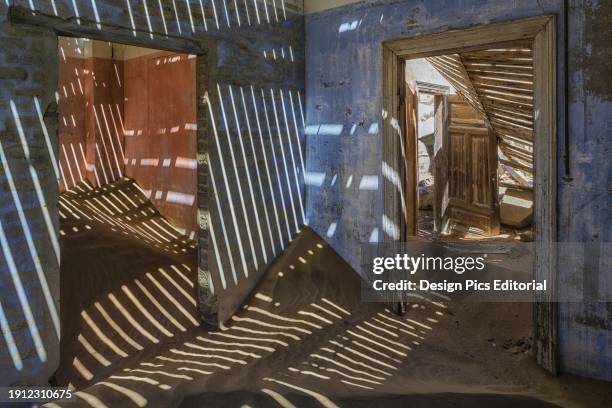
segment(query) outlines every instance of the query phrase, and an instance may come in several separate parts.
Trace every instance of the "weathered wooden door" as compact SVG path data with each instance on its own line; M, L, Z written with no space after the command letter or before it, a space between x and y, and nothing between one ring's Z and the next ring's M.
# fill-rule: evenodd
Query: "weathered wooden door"
M494 133L479 113L466 102L458 96L449 96L449 121L447 133L448 181L448 202L442 220L442 230L447 233L450 228L460 225L469 228L486 235L499 234L499 213L497 195L497 146Z

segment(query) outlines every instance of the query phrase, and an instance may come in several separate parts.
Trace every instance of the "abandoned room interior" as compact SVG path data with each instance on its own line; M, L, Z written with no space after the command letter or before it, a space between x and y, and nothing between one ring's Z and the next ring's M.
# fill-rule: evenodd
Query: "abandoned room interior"
M611 58L612 6L608 1L397 0L0 0L0 402L0 406L93 407L477 407L612 407L612 287L610 130L612 126Z

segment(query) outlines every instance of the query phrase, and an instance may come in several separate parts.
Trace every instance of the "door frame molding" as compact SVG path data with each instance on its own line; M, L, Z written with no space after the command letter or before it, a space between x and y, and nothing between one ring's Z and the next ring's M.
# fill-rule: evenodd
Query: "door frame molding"
M489 24L384 42L382 46L382 108L383 124L382 128L383 158L382 168L383 178L383 228L385 241L399 241L406 227L408 215L405 206L403 187L408 163L403 152L404 127L403 123L401 82L404 75L397 72L405 66L404 60L480 49L491 45L519 40L533 40L534 76L534 171L534 280L546 280L550 289L548 293L535 295L533 312L535 356L538 364L551 373L557 373L557 342L556 271L556 253L554 247L557 237L557 199L556 184L557 168L556 29L554 16L546 15L498 23Z
M417 236L419 227L419 212L420 200L418 184L419 173L418 144L419 138L418 129L419 127L417 122L414 132L414 141L406 141L406 154L414 159L415 164L407 169L408 173L414 172L414 175L405 178L405 182L410 179L416 180L412 189L412 194L414 194L415 209L409 215L412 220L414 225L407 225L402 231L399 239L404 240L409 236ZM418 108L420 93L426 93L442 98L442 108L448 112L448 96L450 93L450 87L445 85L441 85L415 80L414 84L416 95L417 111L417 116L419 115ZM434 203L433 207L434 219L434 230L439 230L441 223L438 222L437 214L440 220L444 217L437 213L441 210L442 201L439 196L439 192L434 188ZM437 115L439 108L434 101L434 119L435 123L434 130L434 136L438 131ZM443 129L439 130L443 133L443 145L447 143L448 123L443 123ZM439 175L435 172L434 179ZM403 182L404 187L409 183ZM436 208L439 203L441 208ZM411 86L407 82L406 86ZM433 158L435 161L435 153ZM410 202L409 198L406 202Z

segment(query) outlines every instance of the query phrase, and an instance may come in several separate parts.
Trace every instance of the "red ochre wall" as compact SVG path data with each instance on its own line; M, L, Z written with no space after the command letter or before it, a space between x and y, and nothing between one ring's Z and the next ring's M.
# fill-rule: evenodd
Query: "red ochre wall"
M89 43L76 40L60 41L60 62L58 95L60 190L65 191L86 180L93 186L101 186L126 176L134 179L165 217L174 225L189 234L197 232L197 171L195 81L195 58L182 54L163 52L123 47L115 56L116 50L102 57L96 56L96 46L88 55L83 48Z
M124 175L123 138L122 124L123 120L123 61L97 57L85 54L87 43L77 40L60 41L60 61L58 94L59 132L60 191L67 190L86 180L96 187L116 180Z
M197 168L195 82L195 59L183 54L162 52L125 60L125 148L127 160L125 169L128 177L134 178L158 209L176 226L185 229L188 234L197 232Z
M61 58L62 53L60 53L59 86L58 90L59 134L59 144L58 149L60 172L60 187L62 191L71 188L81 181L81 177L85 177L86 172L87 138L87 127L86 123L87 115L86 108L87 96L89 88L86 84L85 67L85 59L69 57Z

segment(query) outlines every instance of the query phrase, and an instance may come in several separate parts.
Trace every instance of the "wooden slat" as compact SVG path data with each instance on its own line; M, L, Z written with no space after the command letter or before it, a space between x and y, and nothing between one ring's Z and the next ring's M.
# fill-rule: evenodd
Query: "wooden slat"
M526 159L533 161L533 152L530 152L514 145L510 144L507 142L502 138L500 138L499 143L499 144L504 146L509 149L514 153L522 156Z
M486 117L486 113L481 103L477 93L473 85L470 80L469 76L464 67L460 58L457 54L454 54L449 56L427 58L427 61L431 63L434 68L452 84L460 95L464 97L475 109Z
M507 109L497 105L495 106L487 106L487 110L490 112L495 112L501 115L511 115L521 119L526 120L533 122L533 112L529 111L522 112L517 110Z
M496 85L484 84L479 82L473 81L474 86L478 90L486 90L492 93L494 92L498 92L514 94L518 96L523 95L528 96L532 98L533 94L533 90L528 88L522 88L506 85Z
M557 288L557 272L555 243L557 239L557 196L556 192L557 182L556 172L557 164L556 128L557 124L556 109L556 32L554 18L551 17L540 32L536 36L534 42L534 58L537 62L535 76L535 93L538 103L535 127L538 138L535 148L536 163L538 170L534 182L534 194L536 201L534 216L535 245L534 250L536 267L533 278L539 281L548 280L549 293L535 293L534 316L534 351L536 362L555 375L558 369L558 349L557 328L558 322L556 298Z
M468 70L472 69L472 67L477 67L481 66L488 67L495 67L499 66L504 69L510 66L520 71L531 71L533 62L530 58L517 58L513 59L509 58L497 58L493 57L483 58L466 58L462 55L465 65Z
M533 97L531 92L518 92L514 90L502 89L496 89L488 87L478 87L479 95L490 97L495 97L513 100L519 103L526 103L533 104Z
M481 51L473 51L461 52L462 56L469 58L486 58L487 56L491 56L505 58L514 58L518 57L527 58L532 58L533 53L530 44L523 47L510 47L502 49L499 48L489 49Z
M497 134L502 138L517 143L521 144L529 148L533 148L533 142L529 140L524 139L516 135L509 134L508 132L498 132Z
M532 70L528 70L520 71L511 68L495 67L488 67L484 66L479 68L475 67L471 67L469 71L474 74L484 74L498 77L503 78L519 80L532 80L533 76Z
M506 56L492 53L488 54L483 54L477 55L471 54L461 53L461 57L468 63L474 63L478 62L491 63L517 65L525 65L530 67L533 66L533 60L530 55L516 55Z
M475 126L485 126L485 122L483 119L479 119L459 118L455 117L454 119L453 117L453 123L460 125Z
M506 173L515 181L521 185L528 186L526 187L531 187L533 182L531 179L529 179L525 176L519 173L512 167L504 165L500 163L500 164Z
M489 115L491 118L495 117L505 121L515 124L517 126L530 128L528 129L533 130L533 121L528 119L522 118L515 116L511 116L507 113L500 111L493 110L489 110Z
M501 104L511 109L519 108L530 110L533 108L533 103L523 100L518 101L498 95L482 95L483 101L483 107L485 102L484 99L489 103L493 105L497 104Z
M512 188L525 191L533 191L533 187L527 185L519 184L513 184L505 182L500 182L499 185L501 187Z
M499 146L503 153L510 158L512 158L520 160L526 163L533 168L533 159L531 156L520 153L510 149L505 145L501 145Z
M505 165L511 167L524 171L530 174L533 174L533 168L530 167L522 164L507 160L499 159L500 163Z
M523 89L527 89L533 92L533 83L531 79L520 79L510 80L502 78L497 77L493 75L481 75L470 72L470 78L475 86L478 84L492 85L499 86L506 86L512 88Z
M425 36L421 39L414 40L409 43L401 39L385 42L384 45L398 55L414 58L453 53L459 51L465 51L476 50L484 46L488 48L501 47L518 40L526 42L531 41L535 35L547 21L545 17L538 16L521 20L519 25L512 21L464 29L450 30ZM498 43L493 47L492 42Z
M488 132L488 128L484 127L466 126L453 124L451 121L451 124L448 129L449 132L454 133L458 133L462 134L464 133L481 134L487 134Z
M530 117L533 117L533 111L531 107L518 104L510 104L497 100L483 98L482 104L485 109L500 109L500 111L506 111L517 112Z
M490 122L501 129L504 128L512 130L514 134L518 134L529 140L532 140L533 128L525 125L516 121L510 120L498 116L494 116L490 118Z

